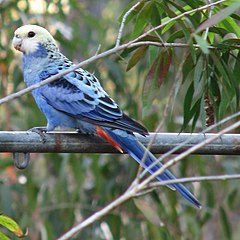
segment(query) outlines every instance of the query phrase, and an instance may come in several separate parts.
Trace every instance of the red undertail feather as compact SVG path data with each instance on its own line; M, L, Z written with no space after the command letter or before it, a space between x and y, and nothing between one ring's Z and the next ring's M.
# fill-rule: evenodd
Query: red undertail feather
M123 151L120 145L110 137L106 131L104 131L104 129L98 126L96 128L96 132L100 137L104 139L119 151L122 153L123 153Z

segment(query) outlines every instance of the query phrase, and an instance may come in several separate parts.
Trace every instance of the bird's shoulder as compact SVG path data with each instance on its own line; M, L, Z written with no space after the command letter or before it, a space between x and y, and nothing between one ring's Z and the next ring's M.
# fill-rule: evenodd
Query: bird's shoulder
M55 101L66 101L66 99L70 102L86 101L92 105L99 105L99 107L112 108L116 111L121 115L121 111L118 106L108 95L104 90L96 76L86 70L80 68L65 75L43 87L41 92L43 96L49 99L55 99ZM72 62L63 56L63 57L56 62L49 64L38 76L43 80L66 70L75 66Z
M76 90L78 88L82 89L83 88L94 89L95 91L102 92L105 96L106 92L103 89L98 79L91 73L81 68L78 69L73 71L58 79L50 84L48 84L52 87L65 87L69 89L72 85L72 88ZM63 55L59 52L60 53L51 53L51 51L47 54L49 54L49 61L42 70L39 74L39 77L42 81L52 76L65 71L66 70L75 67L76 65Z

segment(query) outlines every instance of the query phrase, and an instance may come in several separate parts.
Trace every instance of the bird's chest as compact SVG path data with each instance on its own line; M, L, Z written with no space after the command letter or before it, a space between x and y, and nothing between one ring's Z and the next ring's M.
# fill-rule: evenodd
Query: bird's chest
M29 58L25 57L24 59L23 57L23 61L24 79L25 83L26 81L27 86L30 86L41 81L39 75L44 68L46 67L47 63L48 62L44 59L40 58Z

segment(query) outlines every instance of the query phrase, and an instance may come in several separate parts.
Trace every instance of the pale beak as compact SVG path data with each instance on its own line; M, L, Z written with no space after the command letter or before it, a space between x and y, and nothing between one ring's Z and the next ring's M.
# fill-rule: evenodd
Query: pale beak
M21 51L21 49L22 39L16 36L15 35L12 42L15 49Z

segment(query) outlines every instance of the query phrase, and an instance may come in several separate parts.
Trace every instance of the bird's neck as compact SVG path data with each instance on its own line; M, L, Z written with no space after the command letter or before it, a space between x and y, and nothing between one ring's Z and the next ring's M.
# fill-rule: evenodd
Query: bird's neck
M24 53L23 56L23 63L24 75L24 79L27 85L29 86L40 81L38 76L40 71L46 67L50 62L49 54L50 56L50 54L48 49L43 45L39 44L37 49L35 51L28 54Z

